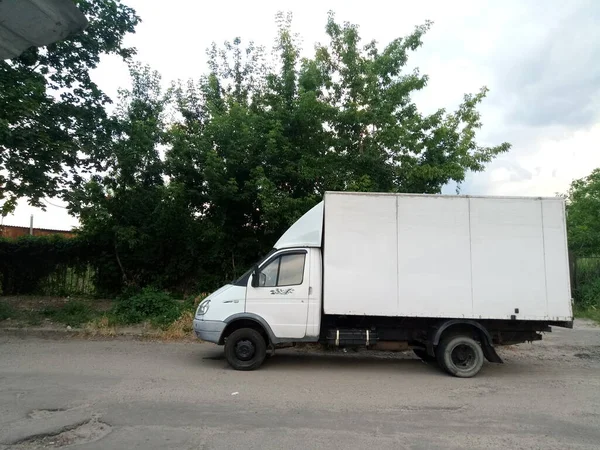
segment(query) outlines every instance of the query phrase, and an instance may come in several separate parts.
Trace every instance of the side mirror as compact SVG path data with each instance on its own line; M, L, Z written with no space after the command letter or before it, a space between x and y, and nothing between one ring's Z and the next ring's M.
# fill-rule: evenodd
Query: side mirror
M251 286L255 288L258 287L259 287L259 268L257 264L254 268L252 275L251 282Z

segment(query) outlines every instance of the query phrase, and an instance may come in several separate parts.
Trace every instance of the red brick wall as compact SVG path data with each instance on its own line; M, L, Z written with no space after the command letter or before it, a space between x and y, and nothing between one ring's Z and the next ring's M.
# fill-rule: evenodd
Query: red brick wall
M19 237L29 235L30 231L29 227L20 227L4 225L5 226L0 226L0 237L15 239ZM33 236L61 235L64 237L70 238L76 236L73 232L62 230L55 230L41 229L33 228Z

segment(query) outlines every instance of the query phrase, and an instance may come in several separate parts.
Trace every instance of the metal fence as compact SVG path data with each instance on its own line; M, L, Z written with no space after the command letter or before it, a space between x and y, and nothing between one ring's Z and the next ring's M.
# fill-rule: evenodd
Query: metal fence
M576 300L585 288L585 287L600 283L600 257L581 257L571 256L570 266L571 270L571 287Z
M76 295L93 296L97 292L94 284L94 277L95 273L93 268L88 266L83 270L77 270L71 267L61 266L56 270L41 281L39 285L40 294L45 295L61 296Z

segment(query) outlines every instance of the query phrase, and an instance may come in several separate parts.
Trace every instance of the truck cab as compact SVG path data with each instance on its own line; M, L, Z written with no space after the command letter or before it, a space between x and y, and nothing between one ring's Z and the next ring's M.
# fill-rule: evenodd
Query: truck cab
M272 346L298 342L319 342L322 302L322 260L321 247L323 220L323 203L319 203L296 222L276 243L274 249L251 269L232 283L224 286L207 297L198 307L194 320L194 331L200 339L222 345L230 334L242 328L248 328L260 334L267 344ZM262 344L258 350L252 339L245 339L234 350L241 354L240 362L234 361L234 367L240 369L253 369L260 365L262 359L253 357L262 352Z

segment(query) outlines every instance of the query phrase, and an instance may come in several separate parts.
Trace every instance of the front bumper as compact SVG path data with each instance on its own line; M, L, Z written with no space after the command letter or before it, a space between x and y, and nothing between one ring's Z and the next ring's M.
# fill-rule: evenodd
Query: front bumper
M227 324L221 321L208 321L204 320L194 319L193 324L194 331L197 337L205 341L216 343L218 344L220 340L222 334Z

